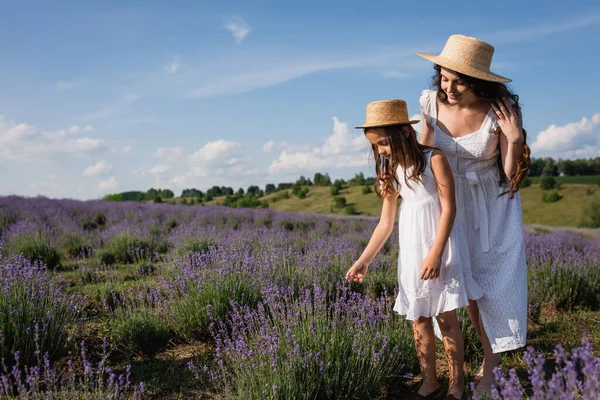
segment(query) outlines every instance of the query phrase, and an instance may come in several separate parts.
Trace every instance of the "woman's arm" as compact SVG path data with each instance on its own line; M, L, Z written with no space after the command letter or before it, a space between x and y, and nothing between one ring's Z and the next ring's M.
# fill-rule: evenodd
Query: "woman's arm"
M494 103L490 103L495 112L498 119L499 126L501 130L499 139L500 147L500 154L504 171L506 175L509 179L516 173L519 159L522 153L524 139L522 127L522 118L520 109L509 105L508 99L504 98Z
M431 249L428 255L423 262L421 270L421 279L428 279L437 278L439 275L440 262L454 223L456 212L454 181L452 171L445 155L440 150L435 149L431 157L431 168L437 183L438 192L442 208L440 217L439 226Z
M420 143L427 146L434 146L434 133L433 128L429 122L428 122L423 113L421 113L422 129L422 131L420 139Z

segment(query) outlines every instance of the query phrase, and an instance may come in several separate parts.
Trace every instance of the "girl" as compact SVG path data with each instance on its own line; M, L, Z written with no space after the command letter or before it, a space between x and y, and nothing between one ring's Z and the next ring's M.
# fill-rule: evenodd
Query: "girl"
M440 55L417 54L433 62L435 71L432 90L423 91L420 101L424 124L421 142L441 149L449 159L456 185L457 218L467 235L471 258L472 272L476 281L485 292L485 296L467 307L471 321L481 340L484 352L484 362L476 376L480 381L476 392L482 394L489 391L494 382L493 369L499 365L502 352L525 346L527 327L527 270L520 197L518 187L530 164L529 149L526 143L526 133L522 126L518 95L512 93L504 83L511 81L490 71L494 48L489 44L476 38L460 35L451 35Z
M478 299L482 295L470 272L468 249L462 231L453 225L455 214L454 183L451 169L444 154L437 149L419 144L412 124L419 122L408 118L406 103L400 99L369 103L366 110L366 124L359 126L372 146L379 183L378 193L383 199L381 218L365 250L346 274L347 281L362 282L370 263L393 231L398 196L402 197L399 216L399 242L400 246L398 266L399 290L394 310L413 322L413 330L423 381L417 396L424 399L437 398L441 391L437 377L435 359L435 340L431 317L436 318L444 338L444 345L449 361L450 381L447 399L461 399L465 394L463 367L464 350L462 333L457 318L456 309L469 305L469 299ZM389 166L383 168L379 167L382 158L389 161Z

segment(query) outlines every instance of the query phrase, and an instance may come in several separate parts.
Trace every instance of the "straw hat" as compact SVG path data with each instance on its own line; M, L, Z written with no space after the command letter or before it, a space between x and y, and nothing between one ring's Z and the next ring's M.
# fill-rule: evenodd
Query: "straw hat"
M358 129L381 127L405 124L414 124L419 122L419 120L409 120L406 102L402 100L384 100L369 103L366 108L366 121L364 125L354 127Z
M488 81L497 82L511 82L511 79L506 78L491 72L490 67L494 51L494 47L483 41L473 37L455 34L449 37L442 51L438 56L417 52L418 55L439 65L472 77Z

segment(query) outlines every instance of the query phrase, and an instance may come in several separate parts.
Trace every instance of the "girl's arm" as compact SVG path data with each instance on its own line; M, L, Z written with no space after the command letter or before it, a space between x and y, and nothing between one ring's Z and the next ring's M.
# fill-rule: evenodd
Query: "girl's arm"
M522 121L520 109L510 105L508 100L506 98L490 104L495 112L498 119L499 126L501 130L499 139L502 164L506 176L510 179L516 172L520 155L522 155L524 138L522 128Z
M456 209L454 185L454 181L451 169L446 157L440 150L434 149L431 158L431 168L436 180L442 210L441 211L439 226L435 236L433 245L429 253L423 262L420 277L422 279L430 279L439 277L441 259L453 226L456 213Z
M367 271L369 265L392 233L395 221L397 205L398 191L393 192L384 196L382 207L380 220L373 233L365 249L359 258L349 270L346 274L345 279L351 281L362 283Z

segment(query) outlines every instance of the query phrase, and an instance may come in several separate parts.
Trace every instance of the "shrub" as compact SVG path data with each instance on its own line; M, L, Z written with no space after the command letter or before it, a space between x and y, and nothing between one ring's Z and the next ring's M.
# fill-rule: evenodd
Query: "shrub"
M386 384L397 383L417 366L417 362L410 323L393 313L391 299L384 297L377 299L351 292L346 288L339 288L328 294L317 286L296 297L291 289L272 289L264 303L254 310L244 307L235 307L231 317L212 330L217 348L215 366L205 366L202 372L192 364L188 364L197 375L208 374L233 398L309 398L322 399L379 398Z
M337 196L338 197L334 197L334 201L335 207L340 208L346 207L347 201L345 197Z
M497 369L494 376L498 387L492 388L491 399L519 400L524 398L541 399L573 399L590 400L600 398L600 387L598 383L600 379L600 358L594 354L592 343L584 336L581 346L568 351L561 345L556 346L550 361L542 353L538 353L530 346L523 356L527 369L528 376L525 381L531 384L526 393L515 370L511 369L508 373ZM480 396L475 395L472 399L481 400Z
M600 191L596 191L596 193L589 199L585 203L582 211L582 215L578 226L581 227L596 228L600 228Z
M111 256L109 254L114 258L114 262L125 263L131 263L135 261L139 261L140 257L145 259L147 257L141 256L141 252L151 257L153 251L159 249L155 249L156 245L145 239L137 237L129 233L122 233L113 237L106 243L105 247L101 252L101 257L106 257L107 261L111 260Z
M102 212L98 212L95 217L94 220L95 223L99 226L103 226L105 225L107 221L106 217Z
M202 284L201 288L191 285L184 298L172 304L170 313L173 317L175 330L180 337L189 340L195 338L204 339L209 337L209 325L212 318L218 320L226 318L232 309L231 302L254 308L261 298L259 287L254 286L244 279L240 279L237 275L232 274L218 279L210 279Z
M301 199L302 199L306 198L307 194L308 194L309 190L308 188L304 188L297 193L297 197Z
M364 194L364 195L372 193L373 191L371 186L364 186L362 189L362 194Z
M90 220L85 220L82 225L82 226L85 231L89 231L93 230L97 228L97 225L94 221Z
M532 180L528 177L524 177L519 184L519 188L526 188L531 186L532 182Z
M355 205L347 205L344 209L344 214L349 215L356 215L358 214L354 206Z
M53 269L60 265L60 255L56 249L47 243L38 236L29 234L20 236L11 241L7 247L8 251L13 254L21 254L28 259L32 261L39 261L41 262L50 269Z
M557 190L549 190L551 191L547 191L543 192L542 197L542 201L546 203L550 203L559 201L562 197L558 192Z
M155 196L153 200L153 203L157 204L159 203L163 203L163 201L161 197L159 196Z
M109 366L106 339L102 347L102 357L95 368L87 358L85 344L81 341L80 357L74 361L68 359L67 363L70 367L68 371L63 368L54 369L47 352L42 357L38 355L37 366L33 368L24 364L19 354L15 354L15 374L9 373L6 365L0 365L4 372L0 372L0 394L3 399L11 400L36 399L84 399L99 400L110 399L114 400L129 399L140 399L144 391L144 385L141 381L133 393L128 393L134 390L129 379L131 367L127 364L125 374L116 375ZM75 365L85 368L85 375L77 375Z
M330 193L332 196L336 196L339 195L340 191L339 187L335 185L330 187Z
M554 177L550 176L545 176L543 177L542 177L539 184L542 189L545 190L550 190L555 188L556 186L556 181Z
M6 258L0 258L0 285L3 291L0 300L0 356L6 360L12 359L13 353L19 351L21 363L29 364L35 361L35 351L39 349L42 353L49 352L49 357L53 358L55 354L63 352L72 332L73 327L79 319L82 303L79 298L71 296L62 286L55 284L52 274L43 265L20 256L13 256Z
M109 320L109 328L112 341L116 346L124 350L140 355L152 357L167 347L173 335L171 330L165 321L165 319L158 316L151 310L142 309L118 316Z

